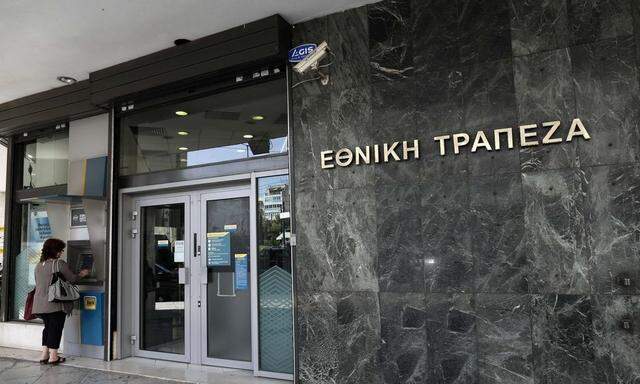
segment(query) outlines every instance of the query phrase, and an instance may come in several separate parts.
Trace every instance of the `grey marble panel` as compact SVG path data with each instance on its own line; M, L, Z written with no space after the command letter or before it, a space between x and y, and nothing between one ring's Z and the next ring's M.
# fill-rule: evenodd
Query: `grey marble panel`
M335 290L338 279L338 266L335 260L330 236L327 228L329 223L330 193L325 191L317 192L300 192L296 194L296 208L297 244L296 251L296 287L298 291L330 291Z
M633 23L631 9L631 3L636 0L567 0L567 5L569 20L569 29L572 34L572 40L573 44L577 44L588 43L604 39L623 36L630 36L633 32Z
M376 218L375 189L342 189L333 191L327 219L327 233L330 250L329 254L331 265L331 270L336 281L334 290L347 291L378 291L376 235Z
M323 41L328 39L328 21L329 17L321 17L294 25L292 31L292 46L296 46L303 43L314 43L319 44ZM330 91L330 87L323 86L319 81L308 81L318 76L313 73L299 74L293 70L290 71L292 79L292 84L296 85L292 92L293 99L315 95L322 95L327 96ZM326 67L323 71L331 76L332 70L336 67Z
M368 383L375 384L381 382L377 358L380 345L380 306L378 296L376 292L343 292L338 298L337 304L338 338L339 375L337 383Z
M338 332L338 319L337 314L338 310L336 297L329 293L300 293L296 294L297 310L296 324L297 328L296 341L299 379L302 383L313 384L337 383L339 379Z
M336 89L355 88L368 86L370 78L369 69L369 40L367 7L359 7L331 15L328 19L328 43L332 53L327 61L331 63L331 76L330 80L331 88Z
M583 171L576 169L531 173L525 173L522 180L525 205L525 233L529 272L529 291L535 293L590 293L589 281L591 266L590 254L586 237L585 210L585 197L586 193Z
M511 44L509 0L459 0L460 13L459 18L460 50L460 59L462 64L484 62L508 58L512 56Z
M472 384L479 383L477 355L476 320L475 305L472 294L443 294L436 293L427 295L426 317L427 345L427 383L450 384Z
M528 292L528 275L529 269L524 231L524 206L520 173L507 175L471 177L469 182L470 194L470 210L472 217L469 229L471 236L471 249L475 265L475 288L477 292L524 293Z
M404 384L413 384L426 383L426 368L427 359L425 295L416 293L409 294L387 293L380 293L380 305L381 347L379 351L379 360L383 383Z
M596 383L593 379L594 357L594 340L592 303L589 296L569 295L533 295L532 329L535 383L564 384L575 384Z
M425 261L425 279L427 292L471 292L474 285L474 261L470 243L470 230L469 194L468 177L449 177L445 179L437 180L430 183L423 184L418 192L421 203L421 212L423 249Z
M337 89L331 92L331 113L323 118L331 118L330 144L329 149L337 150L341 148L352 148L374 143L374 131L371 121L372 117L371 110L371 95L370 86L345 89ZM374 166L357 166L353 165L349 167L336 167L328 171L332 175L334 188L349 188L374 185Z
M592 138L588 143L577 138L581 165L615 164L638 161L640 157L640 127L638 106L639 100L639 87L637 62L635 52L635 43L632 37L608 40L596 43L583 45L572 48L571 53L576 86L577 110Z
M467 174L468 167L467 154L453 155L450 139L447 143L446 155L441 157L438 143L434 141L433 137L461 132L465 132L464 121L464 105L463 92L464 88L463 71L458 69L453 69L436 72L422 73L416 76L416 118L417 134L423 141L421 158L422 162L420 175L423 181L430 182L439 178L444 174Z
M464 119L465 129L470 135L470 143L460 151L470 152L475 135L478 130L483 130L488 138L492 138L494 129L514 127L517 121L517 110L514 83L513 63L510 59L487 63L477 64L463 69L464 87ZM517 149L502 149L498 151L488 151L480 149L475 153L469 153L468 158L470 173L474 175L483 175L520 172L519 155ZM506 140L502 139L502 148L506 148ZM514 134L514 141L519 137Z
M517 56L528 55L533 53L567 47L570 42L570 38L567 13L567 6L565 1L547 1L511 0L511 34L513 54Z
M520 57L514 59L516 95L517 99L519 124L538 124L538 139L539 143L549 130L541 125L544 122L559 120L563 123L553 138L560 137L565 139L569 130L572 120L577 117L571 59L568 49L561 49ZM579 166L579 160L577 154L577 142L562 143L521 148L520 153L521 168L523 172L547 169L556 169Z
M304 97L297 94L297 87L293 92L292 142L293 140L292 153L294 165L294 181L296 192L300 192L333 189L333 173L328 170L321 169L320 152L330 148L331 144L330 139L331 123L328 119L331 109L330 98L323 96Z
M372 80L393 80L407 78L411 76L413 69L413 54L411 34L411 0L385 0L368 6L370 63L371 67Z
M594 297L593 310L593 317L595 334L594 347L596 362L596 382L609 384L620 383L635 383L640 381L640 337L639 327L640 321L640 297L636 296L603 295ZM621 329L621 322L624 318L632 321L632 329L628 330Z
M419 215L419 202L418 197L419 185L398 184L380 186L376 188L377 247L378 261L378 278L381 291L408 292L424 292L424 251L422 246L421 229L421 219Z
M476 311L477 317L476 324L478 336L478 354L479 382L485 384L512 383L533 384L533 357L531 333L531 312L532 308L530 295L482 294L478 294L476 300Z
M640 167L636 165L606 166L589 168L585 169L589 186L587 200L588 213L587 220L589 228L593 259L592 285L594 292L601 293L632 294L640 294L640 219L637 214L640 210ZM632 278L632 287L626 287L620 284L618 279L623 276Z
M411 0L412 20L412 42L414 54L414 64L416 72L426 73L448 69L460 65L459 0Z
M382 144L405 140L412 143L414 139L419 139L422 143L421 151L425 148L424 138L418 135L418 131L416 123L415 88L415 82L412 78L388 82L380 82L372 84L372 125L374 132L374 143ZM399 162L383 163L374 166L376 184L382 184L402 182L417 182L420 178L421 162L411 156L411 160ZM424 158L424 152L419 155Z

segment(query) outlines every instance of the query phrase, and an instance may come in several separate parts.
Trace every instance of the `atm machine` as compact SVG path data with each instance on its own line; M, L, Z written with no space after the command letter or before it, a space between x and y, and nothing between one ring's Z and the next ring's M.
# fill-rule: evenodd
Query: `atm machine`
M90 273L76 283L80 291L80 300L76 301L72 314L67 320L64 330L63 348L65 354L100 359L104 359L104 316L105 312L104 299L104 277L105 253L104 228L100 224L100 216L104 214L104 201L85 201L82 206L71 207L70 239L67 243L67 261L71 269L76 273L83 269L88 269Z

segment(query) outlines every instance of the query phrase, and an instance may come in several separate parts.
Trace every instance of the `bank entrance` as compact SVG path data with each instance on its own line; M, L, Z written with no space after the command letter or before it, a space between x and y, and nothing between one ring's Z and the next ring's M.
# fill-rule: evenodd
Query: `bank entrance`
M247 369L252 369L251 305L252 291L250 263L255 256L251 252L251 243L255 238L250 221L250 185L240 185L235 187L156 196L142 196L135 199L135 214L139 219L133 229L139 234L133 244L132 253L138 281L134 295L138 312L135 317L139 334L135 339L135 354L140 356Z
M120 276L119 309L116 339L121 341L114 354L120 358L131 356L249 370L260 376L289 379L293 373L293 309L290 240L290 213L287 100L285 78L273 71L273 77L247 84L230 86L216 83L155 100L134 101L116 116L119 182L118 232L120 248L117 268Z

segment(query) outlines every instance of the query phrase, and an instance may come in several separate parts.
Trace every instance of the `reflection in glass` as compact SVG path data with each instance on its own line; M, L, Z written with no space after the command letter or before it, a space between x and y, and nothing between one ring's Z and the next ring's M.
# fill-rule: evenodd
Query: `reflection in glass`
M290 249L289 184L288 175L258 178L258 284L260 352L260 369L264 371L293 374L293 327L291 259Z
M235 89L197 99L183 101L145 110L125 116L120 122L120 174L129 175L182 168L284 152L288 151L286 103L286 84L283 78L264 83ZM252 119L257 113L264 118L261 120ZM177 115L178 110L187 113Z
M142 208L141 261L141 294L140 323L142 338L141 346L142 350L179 354L184 354L185 348L185 330L184 285L179 284L178 275L178 269L184 267L184 253L175 253L176 242L185 241L184 234L185 214L184 203L147 207Z
M61 131L53 133L49 136L39 138L33 142L25 144L24 148L23 171L23 188L34 188L58 185L62 185L67 183L68 164L68 131Z
M206 223L207 234L219 233L228 233L228 237L222 237L230 240L227 247L216 247L207 240L205 247L208 258L211 252L227 252L232 264L230 270L208 268L207 300L207 356L211 358L242 361L251 361L251 293L249 264L250 246L249 197L242 197L220 200L211 200L207 202ZM214 238L206 236L209 240Z

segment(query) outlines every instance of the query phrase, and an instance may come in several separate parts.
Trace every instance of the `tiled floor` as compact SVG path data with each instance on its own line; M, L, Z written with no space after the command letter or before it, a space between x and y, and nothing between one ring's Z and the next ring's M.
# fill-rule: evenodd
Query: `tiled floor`
M176 383L221 384L288 384L289 382L254 377L249 371L200 366L137 358L131 358L109 362L85 358L69 357L67 362L60 366L41 366L37 363L38 352L0 347L0 384L82 384L89 383L140 384L163 383L172 384Z

